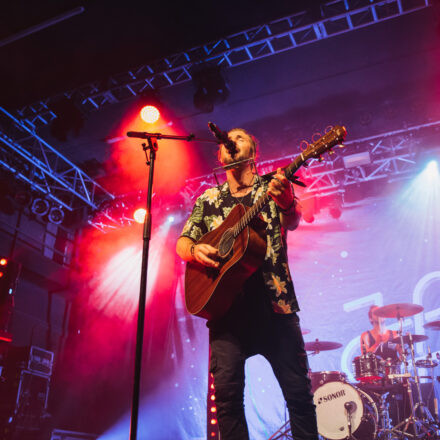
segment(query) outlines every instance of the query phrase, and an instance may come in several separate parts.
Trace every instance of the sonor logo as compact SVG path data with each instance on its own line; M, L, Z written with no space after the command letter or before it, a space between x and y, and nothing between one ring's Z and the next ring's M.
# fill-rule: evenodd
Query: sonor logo
M338 398L342 397L346 395L345 390L341 390L334 393L331 393L325 396L320 397L318 400L318 405L322 403L328 402Z

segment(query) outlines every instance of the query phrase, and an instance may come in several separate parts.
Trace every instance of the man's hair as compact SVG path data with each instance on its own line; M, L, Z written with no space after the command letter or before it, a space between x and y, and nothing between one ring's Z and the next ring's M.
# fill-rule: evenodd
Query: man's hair
M258 139L253 135L243 128L237 127L229 130L228 129L228 134L233 131L239 130L245 133L250 138L254 153L254 158L256 159L258 155L259 145ZM217 158L220 163L220 149L219 147L217 154Z
M368 316L371 324L372 322L373 324L373 310L379 307L377 305L373 305L371 306L370 307L368 312Z

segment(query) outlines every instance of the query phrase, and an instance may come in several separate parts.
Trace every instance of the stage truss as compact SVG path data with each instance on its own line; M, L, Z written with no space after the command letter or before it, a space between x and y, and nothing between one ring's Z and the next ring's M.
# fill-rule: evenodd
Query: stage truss
M106 200L114 200L114 196L60 153L53 147L24 124L0 106L0 166L12 173L15 179L22 181L29 185L30 189L40 194L58 206L70 211L84 206L92 210L98 210L102 202ZM118 224L118 220L106 215L106 219L109 224Z
M152 63L109 77L107 81L95 81L62 94L47 98L20 108L15 115L30 129L35 130L40 126L48 124L58 116L51 107L53 103L64 97L73 100L85 114L99 110L104 107L129 100L147 92L184 83L192 80L192 69L196 66L207 64L231 68L303 46L414 12L431 6L430 0L332 0L321 5L315 16L308 10L276 20L179 53L159 59Z
M302 168L299 174L304 181L309 182L304 192L303 199L314 197L320 198L336 194L343 194L348 187L378 180L384 179L388 182L412 177L417 170L420 162L419 158L428 157L431 152L440 150L440 120L427 123L344 142L346 148L342 150L337 150L337 154L326 156L323 162L313 159L309 163L308 168ZM201 194L204 190L216 184L214 176L211 174L188 180L182 195L191 207L196 196ZM300 152L299 148L296 154L263 161L258 164L259 174L266 174L280 167L287 166ZM346 166L344 161L352 155L366 152L369 157L369 163L356 166ZM423 144L428 137L438 139L431 146Z

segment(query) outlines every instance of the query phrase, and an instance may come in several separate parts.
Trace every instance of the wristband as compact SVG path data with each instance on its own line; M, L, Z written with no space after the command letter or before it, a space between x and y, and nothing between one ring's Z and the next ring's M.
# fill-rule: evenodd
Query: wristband
M193 243L190 248L190 255L194 258L195 258L194 256L195 244Z
M292 214L292 211L296 204L296 200L294 196L292 203L287 209L284 209L280 208L281 214L282 212L285 216L286 215Z

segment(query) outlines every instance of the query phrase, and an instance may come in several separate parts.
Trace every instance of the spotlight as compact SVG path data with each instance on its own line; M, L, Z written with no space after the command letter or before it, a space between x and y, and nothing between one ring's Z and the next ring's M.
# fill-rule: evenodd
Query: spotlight
M167 219L168 223L173 223L175 221L175 217L173 215L169 215Z
M64 212L61 208L57 207L52 207L49 212L48 217L49 221L54 224L61 224L64 218Z
M0 266L6 266L8 261L6 258L1 258L0 261Z
M329 209L329 213L331 217L335 219L339 219L341 216L341 210L339 207L335 206L330 206Z
M31 212L37 215L42 216L46 215L49 211L50 206L48 201L44 199L39 198L35 198L37 199L34 199L31 207Z
M136 209L133 215L133 217L136 222L141 224L144 223L146 214L146 209L142 208L138 208L140 209Z
M437 176L439 171L438 168L438 164L436 160L430 160L426 166L426 170L429 176L432 177Z
M143 121L151 124L157 122L160 116L160 112L159 112L158 108L152 105L145 105L141 110L140 114Z
M313 214L308 212L304 212L303 214L303 218L305 222L309 223L313 223L315 219Z

